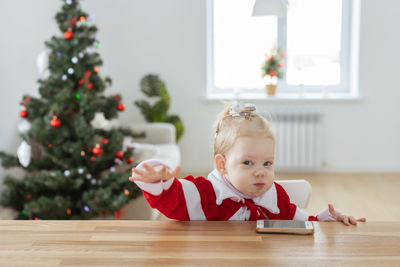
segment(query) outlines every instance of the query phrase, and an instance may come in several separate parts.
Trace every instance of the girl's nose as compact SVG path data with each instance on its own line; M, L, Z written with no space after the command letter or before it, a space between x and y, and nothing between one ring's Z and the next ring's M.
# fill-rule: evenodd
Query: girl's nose
M255 169L254 176L259 177L261 177L265 175L264 170L263 170L260 168L256 170Z

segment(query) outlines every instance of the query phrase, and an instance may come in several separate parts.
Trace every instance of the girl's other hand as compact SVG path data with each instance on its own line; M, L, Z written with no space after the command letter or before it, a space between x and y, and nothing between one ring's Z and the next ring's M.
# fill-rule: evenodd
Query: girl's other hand
M156 183L164 180L168 180L171 178L176 177L180 170L180 166L177 166L174 170L170 171L170 169L163 165L153 167L145 163L141 165L144 169L145 170L140 170L136 168L132 168L132 176L128 178L131 181L141 181L147 183ZM137 175L133 176L133 173Z
M338 221L340 221L347 226L351 225L349 224L356 225L357 225L357 222L365 222L366 220L366 218L362 218L356 219L352 216L348 216L341 214L336 214L334 207L330 204L328 204L328 208L331 216Z

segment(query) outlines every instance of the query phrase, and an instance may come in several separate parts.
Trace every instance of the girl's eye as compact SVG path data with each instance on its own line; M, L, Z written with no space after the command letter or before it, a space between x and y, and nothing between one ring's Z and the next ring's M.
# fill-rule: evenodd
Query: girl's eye
M264 166L271 166L272 164L272 162L268 161L264 163Z
M249 166L252 165L252 162L250 161L245 161L242 163Z

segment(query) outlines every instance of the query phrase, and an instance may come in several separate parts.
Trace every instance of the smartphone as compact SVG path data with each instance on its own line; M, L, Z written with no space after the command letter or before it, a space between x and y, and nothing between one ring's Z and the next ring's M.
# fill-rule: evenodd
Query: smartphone
M312 221L304 221L282 220L257 220L256 231L262 233L276 233L299 234L303 234L305 235L314 233L314 227Z

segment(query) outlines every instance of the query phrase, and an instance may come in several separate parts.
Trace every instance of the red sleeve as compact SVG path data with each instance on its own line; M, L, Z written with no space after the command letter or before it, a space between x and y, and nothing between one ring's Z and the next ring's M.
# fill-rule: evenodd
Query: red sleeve
M156 196L149 193L143 190L143 195L151 207L158 210L167 217L171 219L180 220L189 220L189 216L187 210L185 197L183 191L182 186L178 179L174 178L174 180L172 184L168 190L164 190L161 194Z

